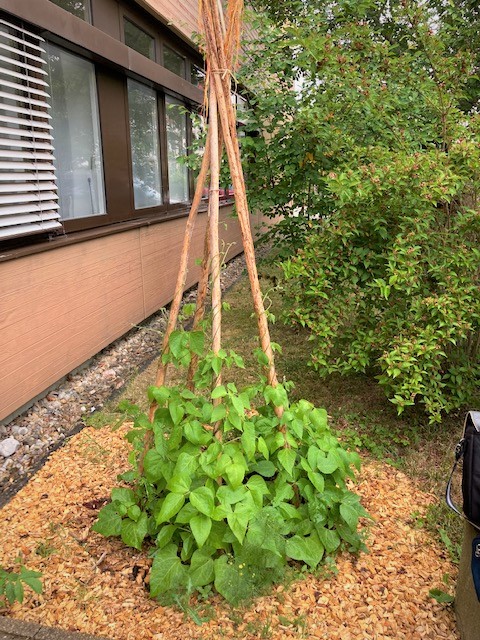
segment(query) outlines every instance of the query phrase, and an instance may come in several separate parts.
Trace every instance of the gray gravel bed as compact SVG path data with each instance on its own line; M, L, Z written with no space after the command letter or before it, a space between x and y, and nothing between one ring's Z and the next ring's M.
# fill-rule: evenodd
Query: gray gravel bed
M51 452L61 446L65 439L84 428L87 416L102 408L110 397L121 390L132 376L158 356L165 326L166 314L162 309L98 354L83 368L67 376L65 380L41 399L35 402L32 407L9 423L0 426L0 507L8 501L28 480L43 463ZM245 263L243 254L231 260L223 269L221 278L223 290L228 289L245 271ZM183 303L195 301L196 287L184 293Z

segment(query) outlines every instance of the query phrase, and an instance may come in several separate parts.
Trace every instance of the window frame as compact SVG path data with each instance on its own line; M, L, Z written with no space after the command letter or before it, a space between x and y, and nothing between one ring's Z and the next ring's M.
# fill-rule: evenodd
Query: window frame
M162 118L161 117L158 93L155 89L144 83L138 81L131 78L127 78L126 89L127 93L128 115L128 123L129 155L132 179L132 187L133 195L132 210L134 213L147 212L151 210L159 210L164 208L166 204L165 199L164 181L163 152L161 141L161 135L160 130ZM134 170L133 149L131 131L130 108L131 104L130 101L129 88L132 83L142 86L149 90L153 93L156 112L157 137L158 153L158 168L160 172L160 189L161 203L137 208L135 205Z
M187 201L171 203L170 192L170 182L168 154L168 136L167 115L168 105L167 107L168 98L170 98L172 104L176 104L185 107L188 113L184 113L185 121L185 143L187 155L190 155L189 148L190 150L192 135L192 125L191 118L187 117L192 108L188 108L184 101L170 94L164 93L163 98L165 113L165 145L167 149L166 159L168 170L167 174L168 188L168 200L170 207L179 206L186 207L192 202L193 194L191 176L193 172L189 167L186 167L187 171L187 180L186 180L188 195L188 199Z
M146 216L156 216L162 219L176 216L181 212L188 213L194 193L194 179L192 170L188 167L188 183L189 198L187 202L171 203L170 198L167 137L166 96L170 96L173 100L181 102L189 112L193 112L194 106L182 98L161 88L156 88L145 82L135 79L139 83L151 88L156 92L160 157L160 162L162 197L162 204L138 209L134 206L133 183L133 164L131 158L131 147L130 126L127 127L132 189L131 202L131 212L130 220L139 219ZM192 142L192 128L190 119L186 118L186 137L187 151L190 147ZM126 99L128 100L128 93Z
M125 6L120 5L119 9L120 31L120 41L126 46L128 46L125 41L124 21L126 20L133 24L136 27L151 37L154 41L154 58L149 58L145 56L148 60L152 60L154 62L159 63L160 52L162 43L157 31L153 30L150 23L138 11L138 13L131 10ZM132 49L141 55L144 55L136 50Z
M163 41L162 46L162 58L161 63L163 67L180 78L189 82L190 82L190 63L188 57L176 47L169 43ZM183 60L184 68L183 67L184 73L183 75L178 74L170 69L165 65L165 48L169 49L173 53Z

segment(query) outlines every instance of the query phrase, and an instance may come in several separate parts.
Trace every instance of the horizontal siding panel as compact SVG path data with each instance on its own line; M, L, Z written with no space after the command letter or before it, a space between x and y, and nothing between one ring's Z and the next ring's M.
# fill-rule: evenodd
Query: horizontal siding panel
M0 341L2 345L2 366L0 374L0 420L116 339L145 317L144 310L138 230L130 232L0 264L0 279L11 289L0 297Z
M159 226L144 228L141 235L145 298L145 307L147 316L168 303L172 299L176 282L186 220L181 218ZM186 288L190 287L198 280L200 269L196 261L203 257L204 245L204 239L207 218L206 214L201 214L197 220L193 236L186 282ZM221 209L220 218L220 234L225 246L231 245L226 259L230 259L242 251L238 222L230 217L231 207ZM162 267L158 268L161 261Z
M197 33L199 29L198 16L198 1L190 0L143 0L145 4L151 6L164 20L166 24L171 23L179 31L191 41L193 33Z
M2 347L2 366L0 370L0 419L4 418L94 355L171 300L174 290L186 219L182 218L45 252L0 264L0 343ZM187 286L192 285L200 272L195 260L202 256L206 214L201 214L198 219L193 238ZM227 244L235 242L228 255L229 259L242 250L237 222L228 216L229 209L223 208L220 217L228 223L226 231L220 224L222 237Z
M116 280L128 279L126 273L140 273L138 233L136 231L128 234L120 234L110 238L101 239L38 255L26 271L22 260L4 264L11 266L10 273L5 275L7 281L16 282L16 285L0 295L0 308L3 312L0 321L0 331L3 331L6 338L3 342L4 347L8 349L8 341L17 331L25 340L29 330L31 314L37 310L40 315L47 307L56 313L60 313L63 305L76 309L83 314L82 305L89 304L93 307L98 303L96 296L108 296L108 287L115 287ZM141 280L137 284L141 289ZM28 299L28 305L23 304ZM5 265L0 264L0 269Z
M102 287L102 291L96 296L87 297L83 304L67 308L63 304L63 310L58 306L50 307L41 314L35 311L27 329L24 324L20 329L23 335L13 336L6 346L2 363L12 374L24 367L19 364L27 360L42 362L46 354L56 349L68 358L79 350L88 352L82 361L99 351L92 348L99 342L106 344L113 340L118 326L124 328L123 333L128 330L143 316L143 298L141 294L140 279L136 282L125 282L108 292ZM92 334L83 347L75 344L75 336L86 331ZM31 328L35 319L39 320L41 315L46 326L37 326L37 330L33 336ZM56 339L52 340L52 335L56 335ZM110 330L113 326L115 331Z
M130 329L132 325L141 321L143 313L139 312L140 307L134 299L128 295L124 299L120 299L109 309L110 313L106 314L104 309L99 309L97 313L90 315L88 324L78 326L76 332L66 337L64 332L62 340L53 345L50 343L50 350L44 349L38 357L29 359L29 366L18 367L8 378L0 379L0 388L5 407L1 406L1 414L8 415L31 398L39 394L46 388L45 381L51 380L50 384L60 379L73 369L109 344L117 337L122 335ZM128 311L127 305L131 305L131 317L128 322L122 321Z
M74 333L79 326L90 322L90 318L97 313L97 309L103 309L109 318L109 309L116 306L117 300L126 296L135 301L142 300L142 308L139 313L143 312L143 297L141 285L140 270L133 277L114 272L109 279L105 278L95 289L96 295L93 290L91 281L79 287L78 299L70 304L62 304L58 298L47 308L38 307L32 310L32 316L12 325L12 331L6 331L2 357L2 364L10 367L15 365L12 359L18 357L23 358L28 352L30 357L34 358L45 350L45 343L50 341L53 333ZM32 334L32 323L39 322L48 316L48 323L43 322L37 326L36 332ZM115 279L121 282L116 284ZM18 333L14 330L18 327Z

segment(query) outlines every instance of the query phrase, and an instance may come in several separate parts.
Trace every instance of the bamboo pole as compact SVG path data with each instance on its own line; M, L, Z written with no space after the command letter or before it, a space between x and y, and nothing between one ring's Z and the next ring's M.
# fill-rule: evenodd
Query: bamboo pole
M212 349L214 354L218 354L221 348L221 294L220 273L221 263L219 247L219 188L220 166L220 148L219 141L217 100L215 91L211 89L209 97L209 126L211 133L211 145L210 149L211 155L210 164L211 168L210 177L210 204L209 211L211 220L210 225L210 241L212 282L211 286L212 308ZM221 370L216 376L213 385L214 389L222 384ZM222 435L218 423L213 426L216 437L221 440ZM218 406L221 402L221 398L216 398L212 401L214 406Z
M209 125L211 133L210 157L210 203L209 212L211 221L210 226L210 241L211 259L212 285L212 350L217 355L221 347L221 303L220 270L221 265L219 249L219 176L220 172L218 134L218 116L217 103L215 91L211 91L209 98ZM221 383L218 379L215 385L216 387Z
M174 296L170 309L169 317L163 340L162 349L162 355L168 352L168 345L170 336L176 326L185 286L190 248L195 224L210 164L210 158L211 136L207 134L205 149L201 167L197 181L194 197L187 221L181 255ZM160 358L155 385L162 386L165 381L167 367ZM153 415L149 417L152 419Z
M218 240L219 179L219 160L223 144L225 145L234 189L236 206L241 232L245 257L261 346L268 359L267 380L272 387L278 385L267 319L258 278L245 184L236 129L236 119L230 96L232 68L238 49L243 0L229 0L226 26L221 0L199 0L199 10L203 20L206 42L206 55L209 71L208 89L209 93L210 121L204 155L193 201L186 227L176 286L162 348L162 356L168 352L169 338L176 325L184 289L192 235L208 171L211 167L211 177L206 246L195 316L199 320L203 316L209 269L209 255L212 263L212 329L213 351L218 352L221 346L221 314L220 259ZM147 431L138 471L143 474L143 459L153 443L153 431ZM156 386L164 385L166 378L167 366L161 357L156 379ZM156 402L151 402L149 417L152 424L157 406ZM284 408L276 407L277 416L281 417ZM222 384L219 376L214 385ZM221 134L219 143L219 129Z
M267 319L258 279L248 205L238 142L236 135L236 122L230 99L229 82L225 81L227 70L227 62L222 47L218 45L221 31L220 19L218 13L218 6L214 0L204 0L204 22L207 56L211 66L213 85L210 89L216 92L220 120L234 188L237 211L241 230L247 268L258 327L261 346L268 359L268 379L270 386L278 385ZM283 413L283 409L279 406L276 411L279 418Z
M197 288L196 307L192 325L192 331L197 331L204 317L205 311L206 295L207 297L210 268L210 216L208 216L204 244L204 253L201 266L201 274ZM198 355L194 353L192 356L187 375L187 388L193 392L193 379L198 363Z
M201 167L197 180L195 192L186 225L179 268L174 296L170 309L169 317L163 340L161 353L156 377L155 386L161 386L165 384L168 365L163 362L163 355L168 352L169 339L176 326L185 285L192 236L210 164L210 140L207 132L206 145ZM140 477L143 474L143 469L145 456L152 446L154 441L154 435L153 430L148 430L145 435L143 449L140 455L138 468ZM155 412L159 404L154 399L149 406L149 421L153 424Z

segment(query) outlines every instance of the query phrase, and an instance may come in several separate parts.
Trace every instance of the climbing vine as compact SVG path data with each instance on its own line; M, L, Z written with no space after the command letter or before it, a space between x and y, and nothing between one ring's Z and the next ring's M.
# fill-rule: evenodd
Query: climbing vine
M358 454L343 449L328 427L326 412L303 400L290 404L288 400L289 383L272 387L262 375L256 384L240 389L233 382L211 388L218 374L245 367L242 359L233 352L203 353L203 333L176 331L170 337L169 361L186 374L192 355L201 355L192 392L182 385L151 387L147 393L157 404L153 423L136 407L128 404L123 407L135 422L127 437L134 447L129 459L133 468L122 476L123 486L113 489L110 503L103 508L93 529L106 536L120 536L124 543L137 549L147 548L153 557L149 591L154 598L167 593L191 592L212 586L232 604L236 604L282 576L287 563L295 562L313 569L341 548L357 551L363 548L362 536L357 530L359 518L366 515L357 495L347 489L346 480L354 477L354 469L359 467ZM153 433L154 445L145 456L141 475L138 466L147 429ZM260 349L257 354L261 364L266 363L264 353ZM280 419L274 411L281 405L285 409Z

